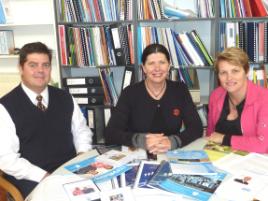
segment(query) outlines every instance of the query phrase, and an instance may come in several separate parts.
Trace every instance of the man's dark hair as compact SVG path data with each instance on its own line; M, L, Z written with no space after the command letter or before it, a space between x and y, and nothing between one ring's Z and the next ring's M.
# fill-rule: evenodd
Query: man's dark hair
M20 50L19 55L19 62L20 66L23 66L26 61L28 54L36 53L40 53L47 54L49 58L50 63L51 63L52 57L52 51L44 44L40 42L35 42L31 43L28 43L23 46Z

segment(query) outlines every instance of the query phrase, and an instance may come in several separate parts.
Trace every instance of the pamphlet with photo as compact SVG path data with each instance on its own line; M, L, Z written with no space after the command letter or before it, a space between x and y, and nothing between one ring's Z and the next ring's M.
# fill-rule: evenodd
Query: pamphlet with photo
M97 157L93 157L65 166L65 169L75 174L77 174L87 178L91 178L95 183L101 182L112 179L114 177L118 176L124 172L130 169L130 167L126 165L117 166L113 165L111 165L111 163L103 161L99 161Z
M71 201L89 201L87 200L95 201L99 201L100 199L100 192L96 186L92 181L91 179L85 179L87 180L82 180L69 183L63 184L63 187L68 196Z

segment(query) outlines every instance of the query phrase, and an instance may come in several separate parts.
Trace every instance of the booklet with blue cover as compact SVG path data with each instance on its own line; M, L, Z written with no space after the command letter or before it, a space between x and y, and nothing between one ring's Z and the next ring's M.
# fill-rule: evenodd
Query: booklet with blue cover
M172 162L170 162L170 164L171 170L173 174L182 174L199 175L210 175L217 174L217 169L213 164L209 162L205 163L182 163L176 162L178 163Z
M168 151L166 154L167 158L171 161L186 162L208 162L209 160L209 158L206 152L202 150L183 150L175 149L177 150Z
M162 161L159 166L156 170L152 177L149 180L147 184L148 187L155 188L159 188L161 189L160 185L159 187L160 182L164 181L166 179L170 176L172 175L170 164L168 161Z
M174 193L181 194L190 198L196 199L201 201L205 201L209 200L209 199L219 186L222 182L225 177L226 177L226 173L224 172L220 172L220 171L215 175L173 175L170 177L161 182L160 182L159 186L163 189L170 192Z
M147 183L151 178L155 172L159 165L159 162L155 161L142 161L140 164L138 172L135 180L134 187L134 188L141 187L148 188L147 185Z
M69 171L75 174L82 175L88 178L92 178L93 181L97 183L112 179L114 177L118 176L124 172L130 169L130 167L125 164L119 166L117 165L111 165L110 163L102 161L98 161L96 157L92 157L87 159L65 166L64 168Z
M120 185L121 187L130 186L128 187L133 187L135 182L139 167L140 163L132 163L127 165L131 167L131 169L120 175L121 176L117 179L119 179Z

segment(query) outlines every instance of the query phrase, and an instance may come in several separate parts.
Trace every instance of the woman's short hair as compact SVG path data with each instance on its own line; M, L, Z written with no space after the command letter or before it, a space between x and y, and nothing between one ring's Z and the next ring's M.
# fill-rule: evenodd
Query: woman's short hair
M170 55L166 47L160 44L153 43L155 44L151 44L146 47L143 51L142 58L142 64L144 65L146 61L148 56L153 53L163 53L166 57L166 58L170 64Z
M242 50L242 49L235 47L225 48L221 53L218 54L214 63L215 68L218 73L219 69L219 66L218 66L221 61L226 61L231 64L242 67L246 73L249 71L249 59L247 53Z

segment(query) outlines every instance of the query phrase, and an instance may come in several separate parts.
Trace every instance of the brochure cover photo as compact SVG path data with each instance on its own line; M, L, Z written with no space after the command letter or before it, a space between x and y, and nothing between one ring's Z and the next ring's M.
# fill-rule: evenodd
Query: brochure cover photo
M86 179L86 180L77 181L69 183L64 184L63 186L70 200L75 201L84 201L88 200L95 201L99 201L100 199L100 192L96 186L90 179Z
M116 166L110 164L103 161L99 161L98 162L97 157L93 157L65 166L65 169L75 174L77 174L85 177L90 178L96 183L106 181L111 179L114 177L118 176L124 172L132 168L126 165Z
M226 173L220 172L216 175L211 175L207 176L201 175L174 175L172 176L160 183L161 188L170 192L181 194L201 201L205 201L209 200L212 195L216 190L222 182L226 175Z

